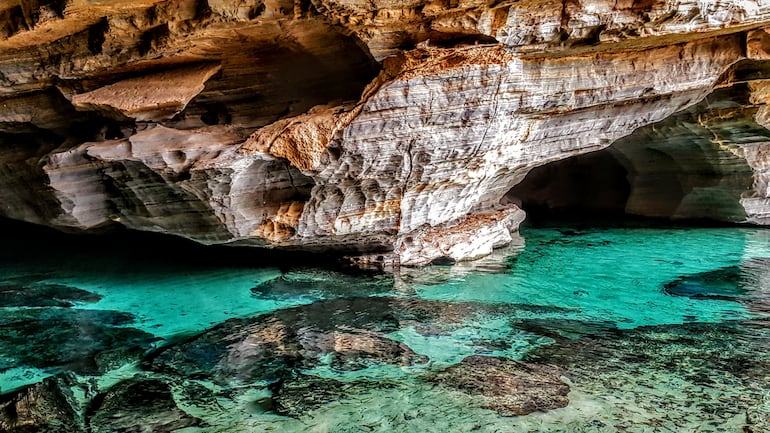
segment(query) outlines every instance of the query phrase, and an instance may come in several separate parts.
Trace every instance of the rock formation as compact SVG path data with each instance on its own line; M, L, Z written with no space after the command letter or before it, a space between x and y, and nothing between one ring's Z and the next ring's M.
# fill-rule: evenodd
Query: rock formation
M70 388L73 381L69 375L62 375L48 378L39 383L30 386L11 394L0 397L0 431L12 433L37 432L64 433L80 433L85 431L81 426L82 421L78 413L78 405Z
M87 420L88 432L105 433L121 431L136 431L171 432L202 424L200 420L188 414L178 407L168 384L156 379L133 378L117 384L101 395L97 396L89 409L89 416ZM137 420L141 420L141 427L137 427Z
M705 215L716 219L763 224L770 222L766 77L770 76L770 4L763 0L542 0L464 1L208 0L34 0L12 0L0 6L0 170L0 215L69 230L92 230L119 224L132 229L168 233L206 243L226 243L355 254L359 263L415 265L477 258L510 241L524 215L512 190L533 168L609 147L629 174L630 192L622 207L630 214L689 218ZM678 179L679 195L660 198L659 177Z
M461 362L448 368L436 375L434 379L437 383L466 392L471 395L478 396L486 408L492 409L504 416L519 416L538 411L546 411L567 406L569 401L567 396L571 388L559 379L563 372L556 368L545 365L527 364L508 359L474 355L466 358Z

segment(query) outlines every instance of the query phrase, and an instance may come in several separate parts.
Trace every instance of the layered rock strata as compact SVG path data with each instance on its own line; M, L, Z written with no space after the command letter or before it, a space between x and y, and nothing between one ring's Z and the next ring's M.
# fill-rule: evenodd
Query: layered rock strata
M524 214L507 193L536 166L605 148L645 126L663 122L734 86L748 86L752 95L738 108L764 130L766 119L764 80L768 76L770 5L761 0L724 1L600 0L461 2L154 0L128 1L45 0L7 3L0 8L0 135L0 215L72 230L89 230L119 224L132 229L163 232L205 242L357 253L359 261L412 265L477 258L510 241ZM768 221L767 143L761 134L723 149L747 164L750 183L727 219L763 223ZM655 214L646 195L642 167L631 210ZM696 139L715 144L720 138L695 132ZM661 138L636 134L639 142ZM639 152L633 144L626 153Z
M525 179L508 193L509 200L520 202L529 210L548 210L562 213L623 214L660 218L685 219L711 219L734 222L750 222L764 225L768 223L767 167L765 162L770 133L762 123L766 108L761 91L766 85L763 80L747 83L739 83L716 90L701 102L666 119L641 128L600 151L544 165L531 171Z

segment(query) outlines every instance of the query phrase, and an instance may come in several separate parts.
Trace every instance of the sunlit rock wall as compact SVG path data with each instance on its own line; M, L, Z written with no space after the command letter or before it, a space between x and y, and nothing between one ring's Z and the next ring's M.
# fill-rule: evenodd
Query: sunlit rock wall
M478 258L509 242L525 215L505 194L536 166L603 148L645 126L655 124L687 110L717 90L740 84L753 88L747 106L762 131L766 122L764 80L769 77L770 39L761 27L770 24L770 1L576 1L364 1L138 0L134 1L40 0L4 2L0 11L0 215L70 230L92 230L115 225L182 236L204 243L228 243L354 254L356 261L411 265ZM740 197L741 211L729 218L759 223L769 221L767 143L756 140L729 148L751 168L752 184ZM641 187L633 209L652 208Z

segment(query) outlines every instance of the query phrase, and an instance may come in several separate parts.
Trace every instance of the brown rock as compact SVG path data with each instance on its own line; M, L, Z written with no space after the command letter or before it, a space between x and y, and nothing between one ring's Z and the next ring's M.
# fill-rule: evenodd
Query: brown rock
M540 411L546 411L564 407L568 405L569 386L560 380L562 371L556 368L542 365L523 363L503 358L480 356L469 356L460 363L437 374L433 380L440 384L462 391L478 399L484 407L494 410L504 416L518 416Z
M414 264L475 259L512 240L522 215L515 202L504 205L508 192L536 167L605 148L644 127L680 117L705 98L724 97L718 90L770 78L764 54L770 13L751 0L698 4L688 1L585 1L447 2L314 0L309 2L238 0L43 1L21 2L15 0L0 6L0 96L0 215L67 229L87 230L119 224L132 229L163 232L205 242L365 254L360 263ZM694 187L674 217L692 218L706 206L718 206L717 218L767 224L770 206L765 159L766 143L742 143L714 150L721 174L716 187L703 187L698 168L687 163L685 187ZM651 204L648 187L656 182L639 181L629 212L659 215L673 203ZM756 108L735 101L762 126L768 117L761 91L755 91ZM746 165L751 186L741 193L728 175L729 169ZM685 155L708 146L713 138L698 132L696 144L671 152ZM656 175L637 159L632 162L648 180Z
M71 101L77 110L99 110L109 117L118 116L118 120L124 117L140 121L160 121L170 119L184 109L190 101L204 89L204 83L212 76L220 70L220 65L207 65L203 64L174 69L145 75L121 81L86 93L75 95Z
M753 31L747 32L747 58L754 60L770 60L770 35L767 28L764 28Z
M198 426L202 424L201 420L192 416L178 408L169 385L157 379L132 378L117 384L109 389L94 401L95 407L91 408L92 414L87 420L89 432L98 433L106 433L136 431L149 431L161 433L169 433L189 427Z

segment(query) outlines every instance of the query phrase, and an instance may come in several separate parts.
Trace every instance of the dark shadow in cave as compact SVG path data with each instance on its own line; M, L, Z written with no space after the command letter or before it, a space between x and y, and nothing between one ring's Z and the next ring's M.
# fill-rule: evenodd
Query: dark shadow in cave
M743 193L750 189L753 181L752 172L745 161L707 141L672 142L647 141L646 131L642 130L606 149L557 161L535 168L517 185L506 194L506 200L520 205L527 213L528 223L539 224L554 221L589 221L601 224L629 222L644 219L685 222L692 224L736 223L745 220L746 214L740 202ZM643 139L649 144L640 144L638 139Z
M746 85L739 84L717 90L702 101L659 122L640 128L603 150L567 158L532 169L523 180L506 194L505 199L518 204L528 213L528 222L536 223L552 220L582 220L593 223L627 221L643 218L683 222L688 224L741 223L748 219L741 200L754 194L755 173L749 162L751 149L770 140L770 130L756 121L757 107L751 103L752 89Z
M18 263L21 267L26 263L50 260L55 262L63 257L87 262L107 259L126 264L129 268L134 266L183 267L194 267L205 269L221 267L244 268L254 268L275 267L285 272L298 267L310 267L317 266L353 272L341 258L341 254L327 253L323 254L303 251L226 245L204 245L181 237L165 234L132 230L116 225L88 232L65 232L45 226L0 217L0 236L3 240L3 247L0 251L0 261L8 264Z
M524 180L510 190L506 195L507 199L520 205L527 213L527 222L536 223L554 219L607 219L620 218L625 215L625 205L631 192L627 170L617 158L608 151L598 151L553 162L536 168L530 171Z

